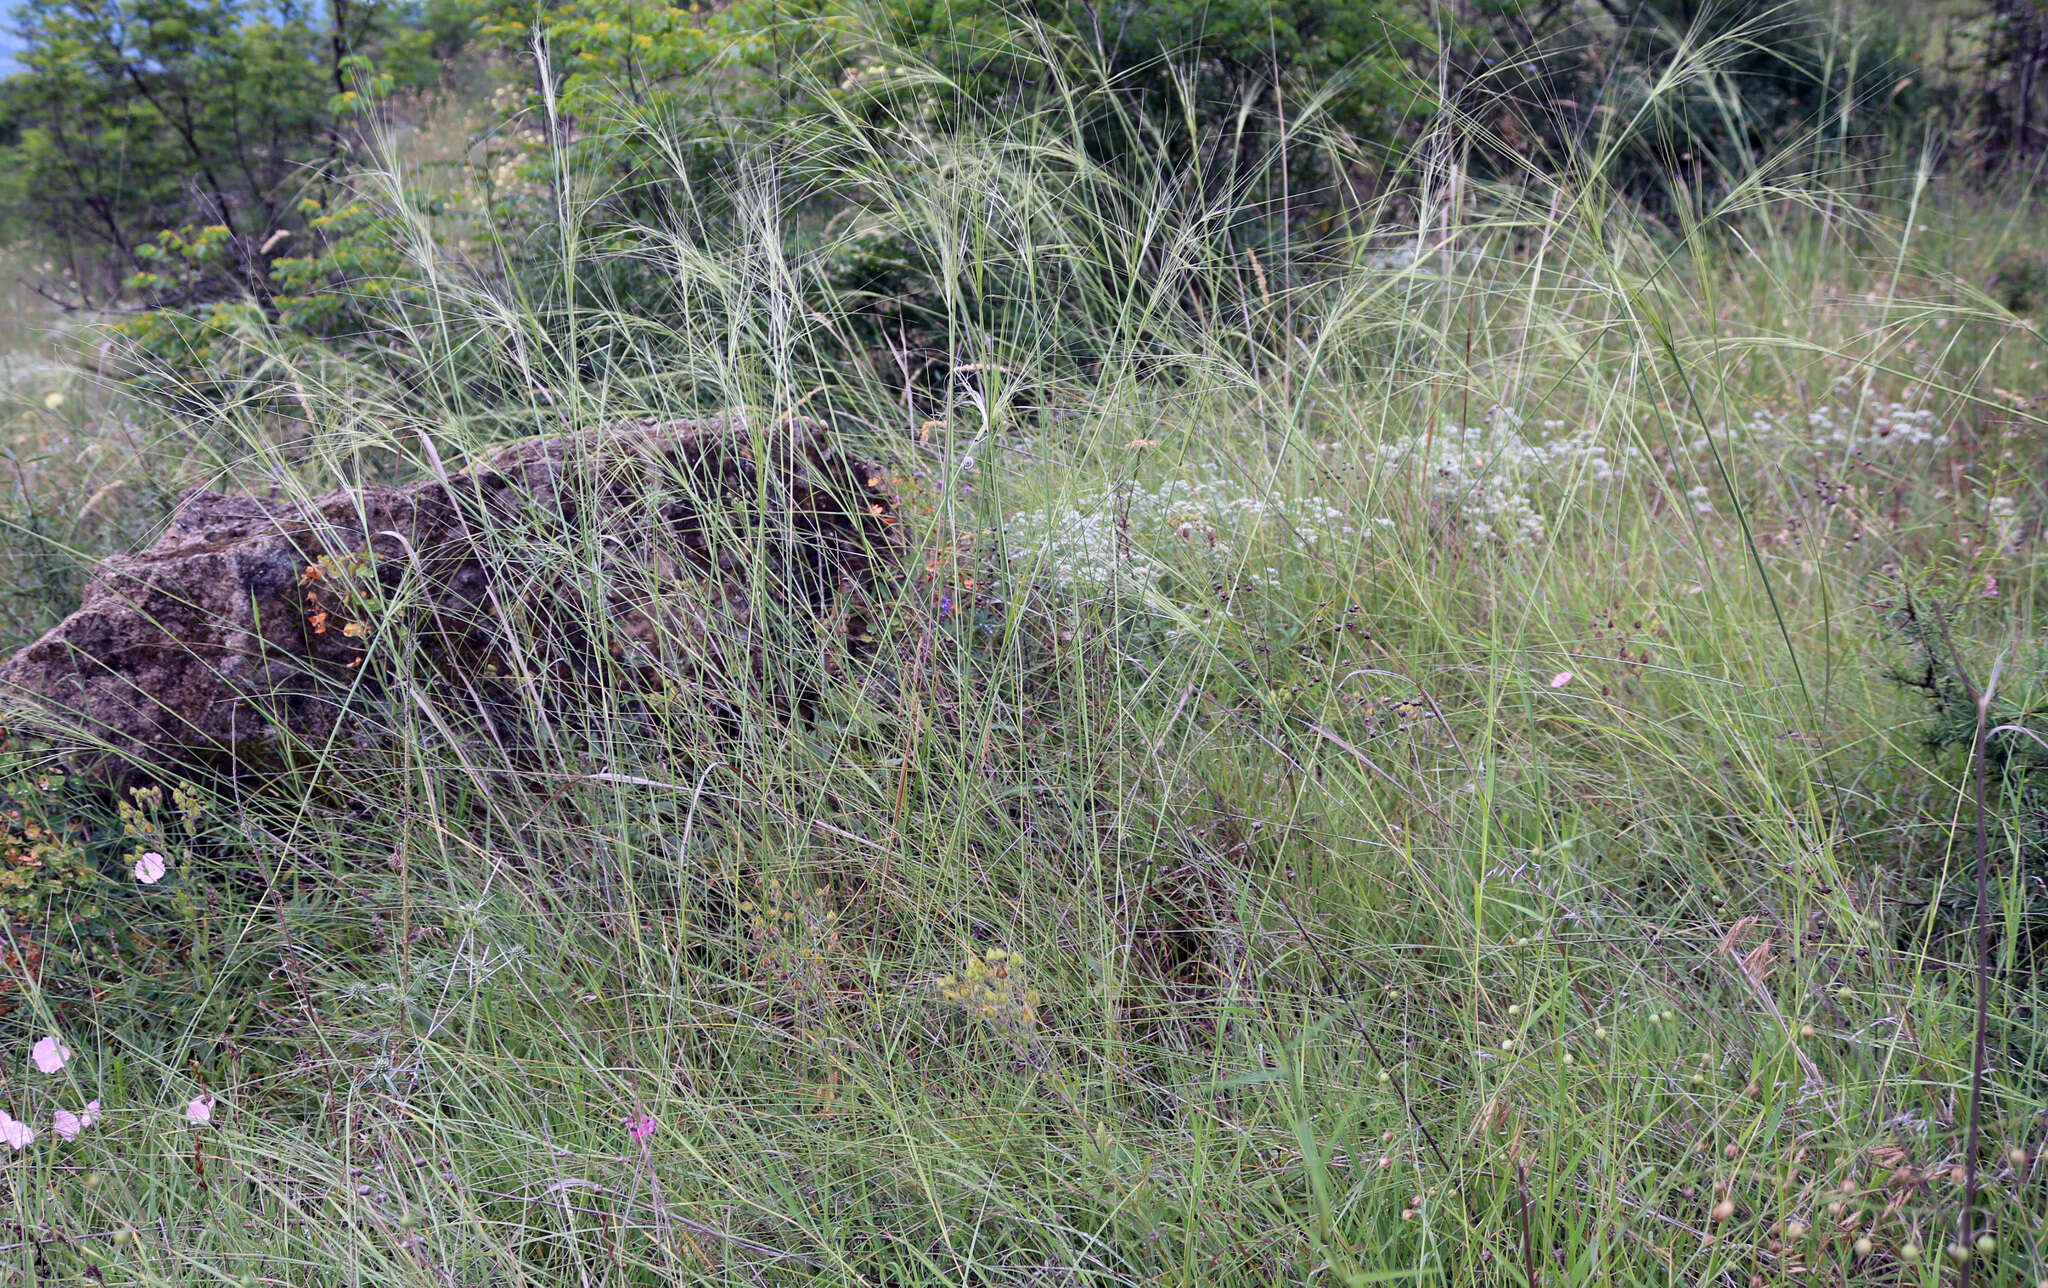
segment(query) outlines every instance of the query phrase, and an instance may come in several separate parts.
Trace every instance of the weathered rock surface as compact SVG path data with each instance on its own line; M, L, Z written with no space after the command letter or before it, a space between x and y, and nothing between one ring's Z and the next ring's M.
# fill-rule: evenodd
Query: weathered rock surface
M196 490L183 497L164 536L145 551L109 560L92 580L79 610L0 667L0 700L15 731L58 737L97 776L118 782L203 763L224 770L266 770L334 745L373 746L390 702L432 700L490 738L588 685L673 695L680 684L714 691L761 672L764 649L845 647L865 636L861 593L891 562L893 515L873 468L834 449L816 422L784 422L753 436L736 419L634 424L516 445L452 476L403 487L349 489L299 504Z

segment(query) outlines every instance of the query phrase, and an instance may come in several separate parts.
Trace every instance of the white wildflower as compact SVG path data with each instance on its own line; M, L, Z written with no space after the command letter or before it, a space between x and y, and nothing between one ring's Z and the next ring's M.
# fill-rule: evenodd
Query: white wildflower
M1171 568L1197 569L1205 576L1233 576L1252 584L1266 584L1279 576L1278 566L1262 562L1247 568L1250 557L1282 549L1300 551L1313 547L1327 533L1343 529L1344 513L1320 497L1240 496L1241 487L1217 476L1194 480L1169 480L1149 489L1133 485L1080 503L1015 514L1004 528L1012 566L1037 573L1051 583L1085 594L1118 593L1135 597L1159 587ZM1204 469L1221 471L1211 462Z
M1556 437L1530 437L1521 432L1522 421L1511 408L1496 407L1487 414L1485 426L1448 427L1434 433L1408 435L1372 449L1383 469L1424 471L1432 499L1457 514L1471 531L1512 548L1543 540L1548 525L1535 500L1547 484L1565 485L1580 479L1602 484L1618 483L1643 462L1642 454L1629 442L1611 443L1592 426Z

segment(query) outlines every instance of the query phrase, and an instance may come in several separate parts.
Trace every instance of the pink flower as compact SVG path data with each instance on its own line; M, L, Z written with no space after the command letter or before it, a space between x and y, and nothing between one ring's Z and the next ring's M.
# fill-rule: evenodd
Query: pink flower
M1568 671L1564 671L1553 676L1549 683L1551 687L1556 688L1565 686L1574 678L1574 674Z
M11 1150L18 1151L34 1141L36 1134L27 1124L16 1120L4 1111L0 1109L0 1143L5 1143Z
M622 1120L629 1130L630 1138L636 1143L643 1141L653 1134L656 1128L656 1120L645 1113L636 1113Z
M153 851L147 851L137 858L132 868L132 874L138 882L148 885L158 883L167 873L167 864L163 854Z
M210 1123L215 1102L212 1096L200 1096L192 1099L187 1105L184 1115L187 1121L196 1126L204 1126Z
M91 1127L99 1115L100 1102L96 1100L87 1104L81 1113L60 1109L53 1114L53 1130L60 1140L73 1141L85 1130Z
M71 1057L72 1051L53 1035L46 1036L35 1043L32 1049L32 1059L39 1070L45 1074L54 1074L61 1070Z

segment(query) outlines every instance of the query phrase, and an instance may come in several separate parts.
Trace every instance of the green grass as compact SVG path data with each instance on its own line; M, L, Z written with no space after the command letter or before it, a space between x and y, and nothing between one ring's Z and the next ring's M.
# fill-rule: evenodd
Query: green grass
M1394 186L1315 272L1254 259L1171 162L1119 179L1078 160L1075 123L1051 116L942 137L906 118L883 146L852 122L759 144L860 206L813 240L897 233L950 264L947 405L907 411L896 365L821 361L854 320L784 233L798 219L757 174L620 237L582 174L558 193L564 253L671 275L678 307L641 317L599 292L516 299L417 250L434 291L393 372L253 334L292 406L253 396L135 447L152 472L317 491L366 474L423 476L422 439L450 462L504 437L720 405L831 414L904 480L907 576L877 604L879 652L838 675L792 647L770 664L818 687L806 720L737 674L742 718L636 720L618 692L553 694L547 741L519 756L444 734L463 714L390 653L392 745L261 786L202 783L203 812L138 814L132 839L97 830L92 917L54 905L13 918L4 1102L43 1134L6 1165L10 1273L22 1282L349 1284L1505 1283L1648 1285L1943 1282L1958 1209L1975 980L1936 907L1968 870L1961 768L1924 750L1920 699L1891 680L1899 605L1941 606L1979 676L2043 620L2041 333L1981 294L1996 255L2045 231L2021 204L1886 175L1746 183L1707 226L1654 237L1596 182ZM2018 974L1994 991L1981 1283L2048 1275L2041 1131L2048 1077ZM480 411L456 382L488 336L547 394L508 414ZM68 513L100 477L52 465L21 496ZM525 549L561 569L600 569L594 535L566 531ZM1927 440L1868 437L1891 401L1925 407ZM69 1144L47 1131L51 1108L98 1098L104 1118ZM120 440L90 417L39 430L47 452ZM584 345L626 335L647 360L589 377ZM55 1027L77 1054L54 1078L25 1062L30 1042ZM145 843L171 856L167 882L135 886L122 856ZM11 521L8 561L74 547ZM2014 498L2020 543L1993 541L1989 497ZM1833 406L1861 455L1808 419ZM683 126L627 121L680 152ZM210 1126L181 1117L200 1094L218 1097ZM51 813L99 817L68 788ZM2002 862L2002 908L2025 893Z

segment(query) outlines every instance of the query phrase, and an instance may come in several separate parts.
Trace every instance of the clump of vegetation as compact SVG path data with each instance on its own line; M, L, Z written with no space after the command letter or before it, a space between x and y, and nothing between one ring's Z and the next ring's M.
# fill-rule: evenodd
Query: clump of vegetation
M56 783L48 776L9 784L0 798L0 913L10 916L39 913L58 906L71 915L93 916L93 909L68 906L68 894L91 886L96 873L73 829L47 822L33 802L52 791Z

